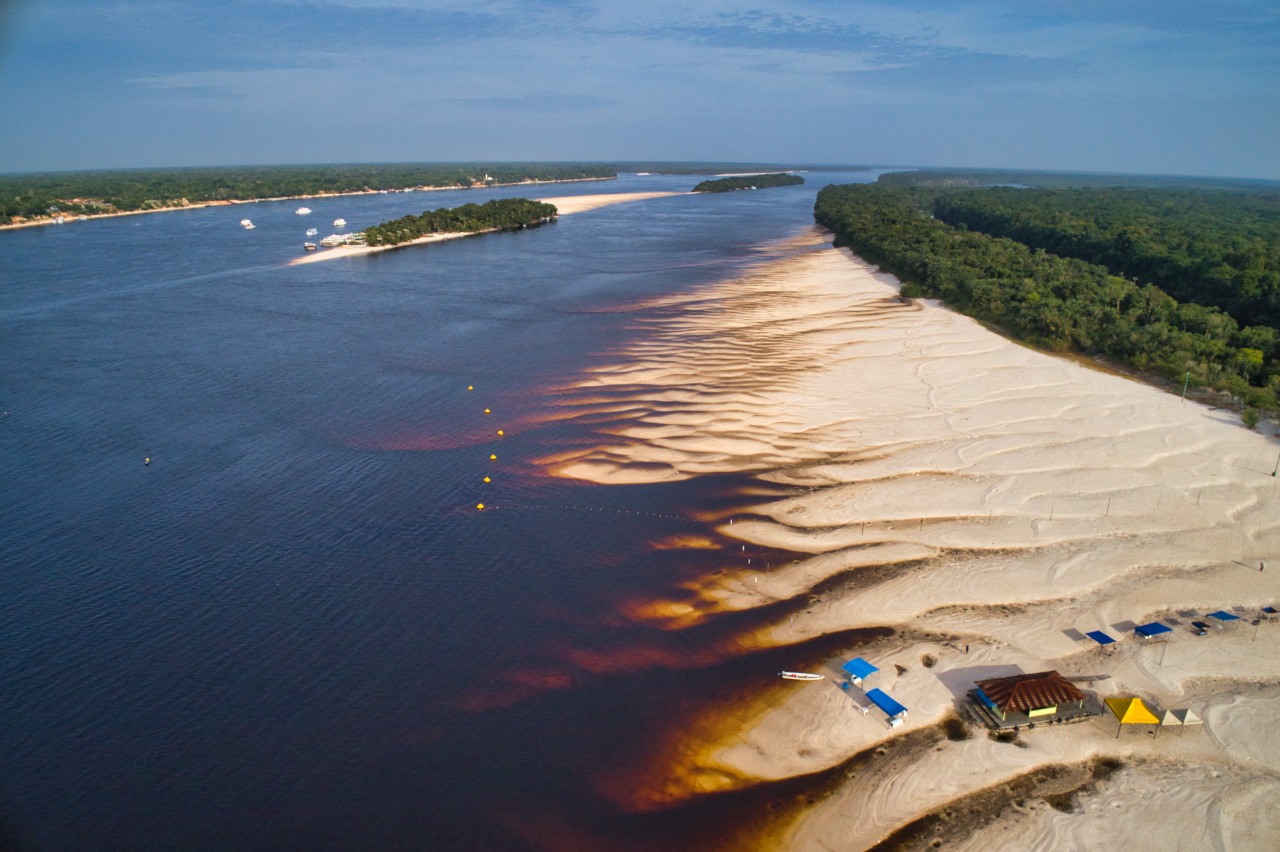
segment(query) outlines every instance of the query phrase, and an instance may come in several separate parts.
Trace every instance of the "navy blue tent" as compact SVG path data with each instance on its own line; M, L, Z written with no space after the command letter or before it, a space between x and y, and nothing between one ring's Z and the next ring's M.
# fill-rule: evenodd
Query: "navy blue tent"
M1158 622L1152 622L1147 624L1136 627L1134 632L1138 636L1147 639L1162 634L1171 632L1171 628Z
M1092 631L1084 634L1089 638L1093 640L1101 646L1104 646L1115 643L1116 640L1104 632L1100 631Z
M1223 611L1218 611L1208 614L1208 617L1224 623L1240 620L1239 616Z
M907 714L907 708L876 687L866 692L867 698L877 707L887 714L891 722Z

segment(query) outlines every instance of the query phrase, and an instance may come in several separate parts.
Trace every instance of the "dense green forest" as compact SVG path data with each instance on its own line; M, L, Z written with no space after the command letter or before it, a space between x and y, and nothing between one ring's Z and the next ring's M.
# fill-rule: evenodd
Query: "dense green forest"
M1230 393L1254 409L1276 410L1280 385L1280 331L1268 325L1242 325L1216 308L1177 300L1156 285L1112 274L1105 266L1027 246L1015 240L950 225L926 212L940 200L937 187L912 187L890 182L870 185L829 186L818 193L814 220L835 233L837 242L902 279L904 295L939 297L950 307L1000 327L1016 337L1051 350L1099 354L1179 382L1189 374L1192 384Z
M1117 188L1180 189L1252 191L1280 191L1280 181L1259 179L1127 174L1109 174L1069 172L982 169L922 169L884 173L879 179L879 183L907 187L951 188L1028 187L1044 189L1067 188Z
M491 164L391 164L199 168L0 175L0 220L7 222L16 217L43 217L55 213L75 215L154 209L212 202L427 187L468 187L476 185L513 184L529 181L559 181L614 178L617 170L607 164L538 163L499 163Z
M442 208L388 221L364 230L365 242L372 246L393 246L435 233L475 232L493 230L515 230L553 220L557 215L557 209L554 205L522 198L492 200L482 204L471 203L454 208Z
M692 192L697 193L715 193L804 184L804 179L797 175L781 173L729 177L701 182L695 186Z
M1280 190L1273 193L1138 189L1082 189L1039 191L993 188L940 194L933 204L933 214L949 224L1013 239L1033 247L1103 265L1113 273L1155 284L1178 300L1221 308L1243 325L1258 324L1280 328Z

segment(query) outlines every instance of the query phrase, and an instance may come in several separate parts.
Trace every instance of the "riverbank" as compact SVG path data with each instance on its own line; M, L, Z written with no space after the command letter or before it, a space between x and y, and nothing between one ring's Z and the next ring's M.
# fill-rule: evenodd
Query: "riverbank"
M629 607L626 616L670 631L690 628L728 611L791 604L773 626L738 638L743 649L795 647L796 665L825 673L828 681L763 689L755 701L724 708L613 793L628 808L644 811L718 790L848 768L790 829L787 849L867 848L912 823L948 848L1085 848L1108 843L1179 847L1189 838L1219 848L1272 848L1280 835L1280 755L1269 729L1280 716L1280 622L1251 623L1262 607L1280 603L1280 496L1275 439L1243 428L1237 415L1010 342L933 302L900 300L896 280L837 249L817 229L776 247L774 260L693 296L666 299L643 339L557 394L558 416L602 423L598 444L541 460L556 475L604 483L636 483L745 472L789 496L758 504L747 518L707 517L725 539L723 567L695 584ZM962 710L975 680L1050 668L1076 679L1091 700L1138 695L1159 709L1191 708L1206 724L1186 731L1119 728L1112 717L1020 733L1016 742L999 742L967 724L945 734L939 725ZM835 689L840 662L861 654L881 669L876 685L910 708L905 725L889 729L880 711L858 712L858 692ZM817 638L865 628L887 628L893 635L834 658L810 659L805 647ZM1198 637L1189 623L1221 608L1240 615L1242 627ZM1132 627L1154 619L1174 627L1169 644L1136 642ZM1110 653L1082 636L1096 629L1118 638Z
M387 246L339 246L319 249L289 261L287 265L297 265L364 255L428 244L491 232L495 229L480 231L433 234L395 245ZM650 192L646 193L623 193L545 198L536 200L556 205L558 215L566 215L616 204L669 196L681 194L673 192Z
M357 191L247 199L217 200L137 210L88 215L65 215L60 222L53 216L39 218L17 223L0 224L0 231L51 225L67 225L90 220L215 207L282 201L380 194L385 190L361 190ZM483 187L466 187L452 186L434 187L421 186L384 191L400 193L413 192L453 191L466 189L559 184L615 180L616 176L596 178L578 178L570 180L524 181L516 183L502 183L488 184Z

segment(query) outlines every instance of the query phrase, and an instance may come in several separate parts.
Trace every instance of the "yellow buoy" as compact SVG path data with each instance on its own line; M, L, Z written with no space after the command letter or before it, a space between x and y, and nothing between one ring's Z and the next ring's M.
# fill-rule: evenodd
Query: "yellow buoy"
M491 454L489 458L491 459L489 460L496 460L497 458L496 454Z
M490 483L491 482L491 478L487 476L482 480L486 483Z
M484 504L482 503L478 503L476 507L478 511L479 510L483 510L484 508Z
M504 431L500 429L497 432L498 436L502 436L504 435Z
M490 409L488 408L487 407L484 411L485 414L487 415L491 413Z
M468 385L467 391L473 391L474 389L472 385Z

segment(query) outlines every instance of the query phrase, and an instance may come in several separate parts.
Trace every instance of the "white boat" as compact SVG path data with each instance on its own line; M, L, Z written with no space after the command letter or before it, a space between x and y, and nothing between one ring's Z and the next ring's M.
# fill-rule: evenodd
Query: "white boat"
M333 220L333 226L337 228L343 227L347 224L345 219L340 218Z
M316 251L318 248L316 244L311 242L304 242L304 251Z
M779 676L785 679L807 681L813 681L825 679L825 675L811 673L787 671L780 671Z
M306 230L306 236L318 236L318 229L314 228Z
M331 247L341 245L346 241L346 235L332 234L320 240L320 245L327 247Z
M252 221L247 218L240 221L241 226L248 230L254 229L256 226L252 222Z
M294 212L298 215L308 215L313 211L307 207L300 207Z

